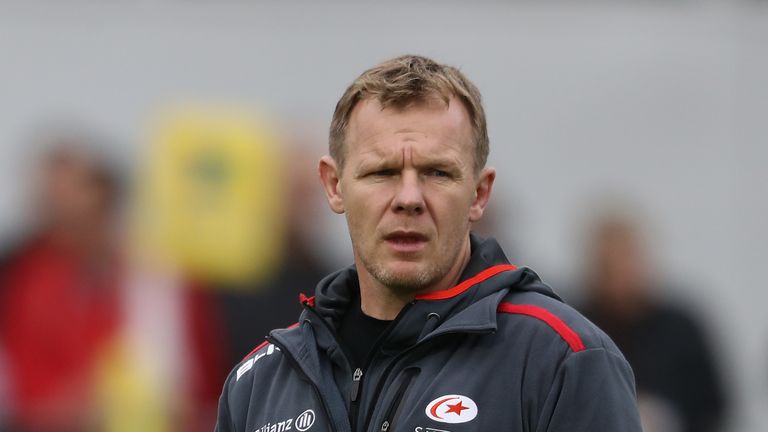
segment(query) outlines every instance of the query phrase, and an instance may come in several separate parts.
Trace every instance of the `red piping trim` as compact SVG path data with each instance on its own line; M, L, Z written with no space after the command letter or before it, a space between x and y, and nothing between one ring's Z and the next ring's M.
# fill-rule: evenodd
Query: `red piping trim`
M508 303L500 303L496 311L505 313L526 315L536 318L544 322L557 332L560 336L570 347L572 351L577 352L585 350L585 346L580 336L561 319L547 310L538 306L530 305L523 305Z
M512 271L517 269L516 265L508 264L501 265L497 265L486 269L473 277L468 279L453 287L448 289L417 295L414 299L421 300L441 300L454 297L464 292L473 286L482 282L494 276L499 273L507 271Z
M315 307L315 296L307 297L304 293L300 293L299 296L300 303L305 304L310 307Z
M255 348L248 354L242 359L244 360L246 359L258 351L269 343L270 342L265 340Z
M267 340L265 340L257 346L248 354L242 359L244 360L246 359L267 345L270 342ZM296 327L300 324L297 322L287 327L287 329L291 329Z

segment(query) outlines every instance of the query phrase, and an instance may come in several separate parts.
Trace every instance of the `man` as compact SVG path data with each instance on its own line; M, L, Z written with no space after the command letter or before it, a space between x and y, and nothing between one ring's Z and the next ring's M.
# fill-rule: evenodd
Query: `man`
M488 137L479 92L458 70L419 56L405 56L385 62L363 73L347 90L336 107L330 131L330 155L320 160L319 173L331 210L346 215L356 264L322 279L314 297L302 299L304 310L295 326L273 332L228 377L220 402L217 431L484 431L640 431L631 370L611 340L552 293L531 270L510 265L497 243L470 235L470 225L481 218L491 194L496 171L485 167L488 151Z
M119 195L119 178L108 162L92 148L95 138L69 134L50 138L51 146L40 161L37 182L35 220L15 245L5 252L0 268L0 351L4 351L8 375L9 431L86 430L93 425L98 402L94 396L95 378L101 359L117 333L119 321L119 280L121 269L115 232L115 220ZM55 359L55 367L43 359Z
M617 208L599 213L593 222L586 256L591 258L586 267L588 273L583 286L586 290L586 301L581 311L610 335L631 363L635 372L640 412L645 432L714 432L721 429L727 404L727 397L717 365L717 353L712 350L702 324L689 308L690 302L675 301L662 294L662 290L669 287L654 273L641 222L626 209Z

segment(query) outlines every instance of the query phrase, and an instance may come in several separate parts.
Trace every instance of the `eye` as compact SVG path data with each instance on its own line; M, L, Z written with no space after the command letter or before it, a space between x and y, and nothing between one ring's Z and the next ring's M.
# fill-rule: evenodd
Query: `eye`
M435 177L441 177L448 178L452 176L446 171L438 169L431 169L426 172L427 177L428 176Z
M380 177L387 177L391 176L396 175L397 171L394 169L383 169L375 171L374 171L370 173L370 175Z

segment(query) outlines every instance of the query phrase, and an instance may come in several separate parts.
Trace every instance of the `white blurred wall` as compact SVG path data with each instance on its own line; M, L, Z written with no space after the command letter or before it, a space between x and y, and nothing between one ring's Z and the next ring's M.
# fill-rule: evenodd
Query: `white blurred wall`
M518 263L532 266L546 279L558 281L566 294L581 262L573 231L579 229L596 195L621 193L651 216L660 272L679 281L702 315L708 316L735 399L732 431L757 431L768 422L768 343L767 292L761 268L768 254L768 169L768 126L768 1L656 1L526 2L464 2L283 4L239 1L48 2L0 0L0 237L7 237L19 223L28 176L26 143L33 130L49 119L72 118L118 138L110 150L132 167L138 158L137 146L149 118L164 104L181 100L228 101L264 107L288 119L326 126L340 93L359 72L379 61L403 53L421 53L461 67L484 93L492 143L491 164L500 169L496 191L504 226L503 240ZM336 218L329 238L339 238L339 257L348 247L342 218Z

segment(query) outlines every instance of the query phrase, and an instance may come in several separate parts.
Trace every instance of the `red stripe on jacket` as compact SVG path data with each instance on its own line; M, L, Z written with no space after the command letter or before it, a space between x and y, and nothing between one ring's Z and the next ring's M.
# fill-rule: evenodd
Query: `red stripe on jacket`
M533 305L523 305L508 303L500 303L497 309L498 312L513 314L518 314L530 316L538 319L544 322L557 332L560 336L570 347L572 351L577 352L585 350L585 346L580 336L561 319L547 310L541 307Z
M482 282L502 272L515 270L518 268L511 264L505 264L501 265L497 265L489 268L451 288L419 295L414 298L420 300L440 300L454 297L464 292L473 286Z

